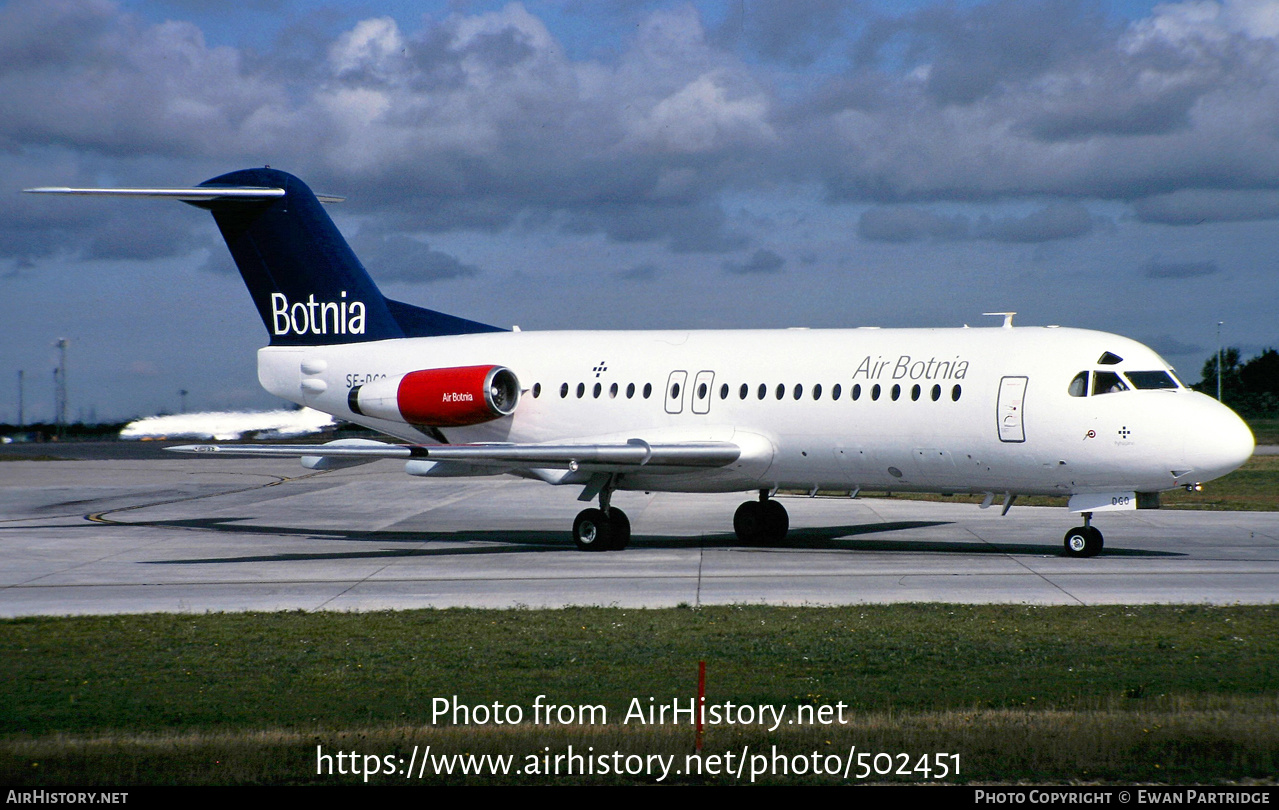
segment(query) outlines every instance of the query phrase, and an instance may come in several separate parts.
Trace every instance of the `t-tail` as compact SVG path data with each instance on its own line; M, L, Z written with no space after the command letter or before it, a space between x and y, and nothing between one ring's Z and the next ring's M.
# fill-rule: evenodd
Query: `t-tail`
M291 346L341 344L409 337L425 337L499 331L503 329L385 298L321 205L341 198L318 198L301 180L283 171L264 168L236 171L209 180L193 188L120 188L98 189L49 188L29 189L33 192L88 195L171 197L211 211L274 345Z

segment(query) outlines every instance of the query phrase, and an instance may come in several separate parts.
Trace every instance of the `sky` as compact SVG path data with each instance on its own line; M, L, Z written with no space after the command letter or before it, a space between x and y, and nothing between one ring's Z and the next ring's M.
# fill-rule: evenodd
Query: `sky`
M997 326L984 312L1017 311L1017 325L1058 324L1120 333L1151 345L1193 382L1220 339L1250 357L1279 339L1279 0L1196 0L1189 2L738 0L734 2L320 2L316 0L9 0L0 9L0 422L16 422L21 370L27 421L52 419L57 340L67 337L69 417L93 422L177 411L184 390L187 410L279 407L257 384L255 352L268 338L209 215L165 200L57 198L19 193L33 186L189 186L234 169L266 165L296 174L317 191L346 197L329 211L387 296L487 323L533 329Z

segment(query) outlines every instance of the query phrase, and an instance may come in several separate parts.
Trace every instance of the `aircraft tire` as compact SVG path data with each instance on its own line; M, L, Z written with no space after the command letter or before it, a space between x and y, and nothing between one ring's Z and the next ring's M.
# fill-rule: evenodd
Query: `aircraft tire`
M739 506L734 515L733 524L734 530L740 542L750 545L756 545L765 541L765 514L764 503L759 501L746 501Z
M764 542L768 544L779 544L785 540L789 527L789 519L788 512L782 504L775 500L770 499L762 502L763 514Z
M1064 545L1067 556L1079 558L1086 558L1094 556L1102 550L1104 543L1103 536L1099 530L1091 526L1085 527L1080 526L1073 529L1066 533L1064 540Z
M613 530L613 524L601 509L591 508L579 513L574 521L573 530L573 540L579 551L605 551L612 548Z
M610 550L624 550L628 545L631 533L631 527L629 519L623 511L615 507L611 507L608 516L610 523L611 541Z

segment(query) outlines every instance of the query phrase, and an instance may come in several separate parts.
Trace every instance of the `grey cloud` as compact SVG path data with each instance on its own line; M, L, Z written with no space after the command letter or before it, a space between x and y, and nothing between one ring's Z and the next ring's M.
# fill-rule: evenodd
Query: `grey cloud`
M950 241L981 240L1008 243L1036 243L1080 237L1092 232L1095 220L1084 206L1077 204L1054 204L1022 217L995 217L983 216L974 221L963 215L948 216L913 207L883 207L866 210L859 219L857 235L866 240L896 243L924 241Z
M916 208L905 207L901 208L875 208L863 212L859 219L858 234L861 238L873 241L904 243L926 240L946 241L968 238L970 226L968 219L962 216L943 216Z
M1208 222L1223 222L1279 219L1279 192L1267 190L1243 191L1196 189L1188 189L1138 200L1132 204L1138 221L1174 225L1192 225Z
M396 233L374 233L363 229L351 242L352 248L375 280L385 282L423 283L476 276L479 272L478 266L462 262L453 255L433 249L426 243L405 235Z
M726 271L738 275L770 274L779 272L786 265L786 259L769 249L758 249L745 262L724 261L723 266Z
M1134 199L1190 186L1213 188L1272 188L1279 184L1279 77L1279 51L1270 39L1231 22L1228 10L1216 15L1202 14L1189 4L1159 5L1146 18L1122 27L1103 18L1092 4L1048 1L932 6L897 19L872 22L857 44L855 68L785 110L788 130L815 161L827 161L823 178L831 198L840 201L912 202L928 200L974 201L1035 196Z
M1027 217L987 219L938 215L923 207L928 201L1140 199L1135 211L1146 222L1265 217L1276 205L1168 196L1182 188L1255 190L1279 187L1279 55L1272 42L1169 4L1125 28L1107 19L1090 3L1059 0L928 6L892 20L824 1L752 5L735 41L722 29L709 37L692 7L623 12L636 31L615 52L596 60L572 59L539 19L517 3L486 13L461 12L404 30L389 20L363 20L334 41L298 23L270 55L208 45L190 22L150 25L105 3L44 3L18 0L0 8L0 140L11 151L62 147L119 170L136 168L138 154L233 167L271 162L350 199L349 210L394 218L404 233L462 228L499 231L521 221L547 223L624 242L650 241L680 252L730 252L749 243L721 211L721 193L821 182L831 201L915 204L913 208L867 211L857 225L862 238L886 241L969 239L1027 243L1085 235L1096 223L1079 204L1052 205ZM17 237L32 246L63 241L54 223ZM830 57L844 47L854 63L841 72ZM776 63L821 66L817 73L799 74ZM98 250L121 252L104 237Z
M906 60L927 66L926 90L930 96L943 104L970 104L998 92L1007 84L1037 78L1077 52L1098 48L1106 39L1106 21L1091 5L1075 0L1043 0L1034 3L1023 0L997 0L967 8L949 4L928 6L900 18L875 20L855 50L862 64L878 59L886 43L899 42Z
M992 218L984 217L973 227L974 238L1000 242L1023 243L1036 243L1085 236L1093 230L1095 220L1084 206L1077 204L1055 204L1023 217Z
M855 5L842 0L753 0L748 4L734 4L714 33L717 41L728 47L744 44L765 58L799 66L809 65L846 35L847 18L858 9Z
M1164 334L1143 341L1158 353L1166 357L1171 356L1202 355L1209 351L1199 344L1185 342L1171 335Z
M1142 264L1140 270L1145 278L1175 280L1193 278L1217 274L1221 271L1214 261L1190 262L1179 262L1167 261L1156 258L1151 258Z
M655 279L660 273L658 266L652 263L643 263L625 270L617 271L615 274L617 278L628 281L647 281Z

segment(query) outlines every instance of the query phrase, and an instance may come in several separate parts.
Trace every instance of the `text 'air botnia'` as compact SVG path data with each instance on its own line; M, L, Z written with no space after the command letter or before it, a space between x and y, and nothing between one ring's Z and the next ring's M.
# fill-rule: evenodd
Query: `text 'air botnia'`
M731 701L699 704L696 698L664 700L632 697L620 722L629 725L697 725L699 721L704 725L768 725L770 731L784 725L828 725L849 723L848 704L841 701L832 704L796 706L736 703ZM539 695L528 709L520 705L496 701L486 704L466 705L454 695L450 698L438 697L432 699L432 724L471 725L518 725L526 722L536 725L604 725L610 722L607 706L598 704L549 704L546 695Z

